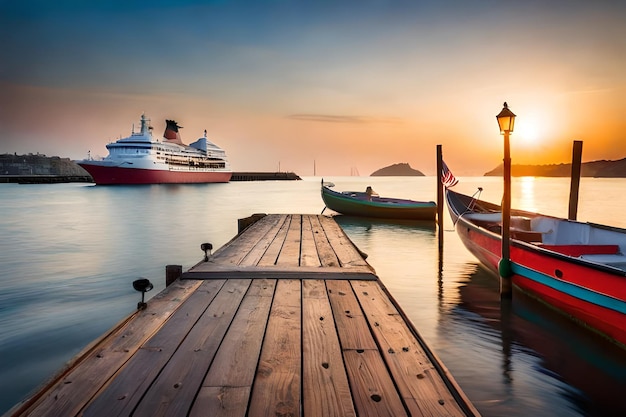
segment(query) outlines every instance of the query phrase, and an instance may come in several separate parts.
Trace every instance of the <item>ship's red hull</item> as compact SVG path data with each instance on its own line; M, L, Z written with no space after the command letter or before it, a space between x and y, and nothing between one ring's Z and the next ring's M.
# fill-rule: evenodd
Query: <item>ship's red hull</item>
M224 183L229 182L233 172L219 172L194 171L154 170L131 168L112 167L79 163L92 177L95 183L99 185L147 184L174 184L197 183Z

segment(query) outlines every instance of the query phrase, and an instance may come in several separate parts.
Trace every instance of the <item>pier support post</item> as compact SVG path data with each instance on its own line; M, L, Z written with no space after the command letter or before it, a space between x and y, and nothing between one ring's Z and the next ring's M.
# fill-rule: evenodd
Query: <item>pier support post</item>
M437 169L437 214L438 234L438 238L439 248L442 248L443 244L443 210L444 202L442 176L443 164L442 149L442 145L437 145L437 163L436 161Z
M173 282L181 277L182 273L182 265L167 265L166 268L166 287L173 283Z
M581 171L582 148L583 142L581 141L573 141L573 148L571 172L570 190L568 216L568 219L573 220L577 220L577 214L579 194L579 190Z

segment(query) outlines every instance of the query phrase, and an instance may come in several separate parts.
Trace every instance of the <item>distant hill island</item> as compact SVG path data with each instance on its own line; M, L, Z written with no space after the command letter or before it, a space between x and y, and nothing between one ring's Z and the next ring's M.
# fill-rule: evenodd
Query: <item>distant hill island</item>
M614 178L622 178L626 177L626 158L619 160L603 160L581 163L581 177ZM560 163L562 164L539 165L517 165L513 164L511 167L511 175L516 177L525 176L548 177L569 177L571 174L572 163ZM498 167L484 174L484 176L501 176L503 173L503 165L499 165Z
M421 171L411 168L408 163L399 163L393 165L382 168L372 173L370 176L425 176Z

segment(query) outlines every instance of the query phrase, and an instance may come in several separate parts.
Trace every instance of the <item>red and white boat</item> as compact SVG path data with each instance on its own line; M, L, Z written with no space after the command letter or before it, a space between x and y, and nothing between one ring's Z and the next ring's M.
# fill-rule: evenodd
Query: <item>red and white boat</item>
M510 251L512 283L529 294L626 347L626 230L610 226L580 222L519 210L511 210ZM445 189L449 211L459 237L468 250L493 272L498 275L498 265L501 258L501 206Z
M166 120L166 127L163 139L153 137L149 119L142 115L140 132L131 132L131 135L106 145L110 155L100 160L89 158L76 162L92 176L96 184L102 185L123 184L203 183L222 183L229 182L232 175L232 171L224 150L206 138L206 129L203 137L187 146L182 142L179 132L180 127L174 120Z

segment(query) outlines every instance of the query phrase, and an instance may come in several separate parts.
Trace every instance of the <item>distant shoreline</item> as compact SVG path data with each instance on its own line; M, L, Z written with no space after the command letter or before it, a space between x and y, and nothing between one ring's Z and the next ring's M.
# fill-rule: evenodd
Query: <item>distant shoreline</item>
M91 176L66 175L0 175L0 183L36 184L68 183L78 182L81 183L93 183L93 180Z
M606 178L626 178L626 158L619 160L603 160L587 162L581 164L581 177ZM571 177L572 163L563 163L561 164L539 165L511 165L511 176L516 177L530 176L537 177ZM503 173L503 166L499 165L498 167L484 174L484 176L501 176Z
M36 184L71 183L94 183L92 177L88 175L0 175L0 183ZM255 181L288 181L301 180L301 177L292 172L233 172L230 182Z

